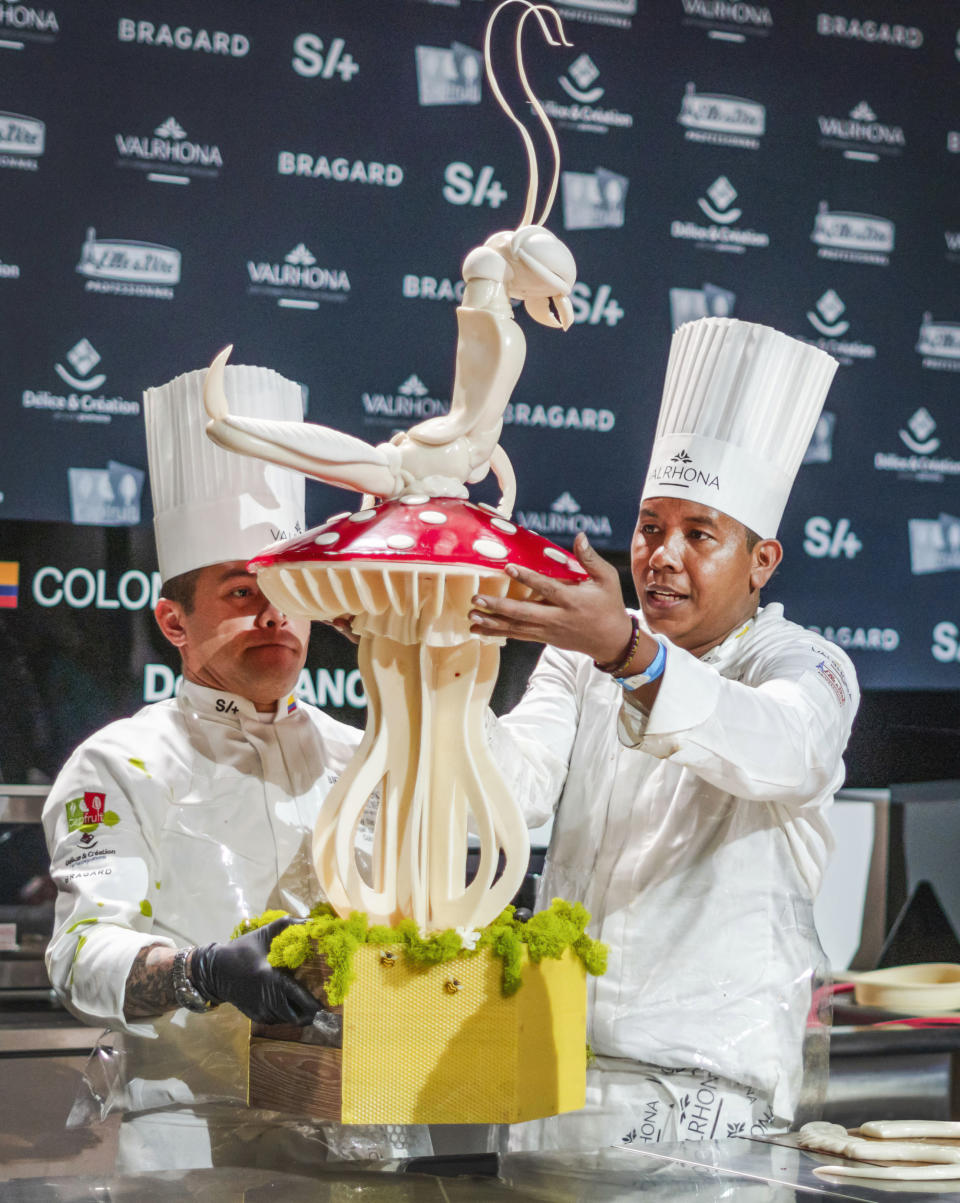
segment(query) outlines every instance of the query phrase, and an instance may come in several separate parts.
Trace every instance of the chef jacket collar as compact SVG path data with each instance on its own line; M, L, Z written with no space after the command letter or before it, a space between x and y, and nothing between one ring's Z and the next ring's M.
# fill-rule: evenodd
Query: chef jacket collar
M701 657L701 662L713 665L722 665L734 659L749 642L749 637L759 621L782 617L783 607L781 603L772 603L766 606L760 606L752 617L729 633L722 642ZM636 614L642 623L646 624L641 611L630 611Z
M203 686L183 678L178 691L178 699L181 707L192 711L202 718L240 728L244 720L270 724L279 721L293 714L298 708L298 703L293 693L279 700L272 713L260 713L251 700L232 693Z

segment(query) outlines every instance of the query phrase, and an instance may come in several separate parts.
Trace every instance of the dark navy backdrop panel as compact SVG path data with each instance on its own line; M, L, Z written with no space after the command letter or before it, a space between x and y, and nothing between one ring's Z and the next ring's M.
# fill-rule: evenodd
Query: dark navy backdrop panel
M479 55L489 3L380 0L237 2L6 0L0 7L0 408L0 621L14 687L32 676L43 685L41 709L68 699L76 731L119 705L156 695L165 679L140 595L153 570L141 390L206 363L228 341L238 362L268 364L304 386L309 416L375 442L447 407L452 384L460 262L472 245L520 220L527 179L521 144L482 80ZM550 225L571 245L579 267L574 326L564 335L519 316L529 341L526 367L506 414L503 443L518 470L518 518L564 544L580 529L616 557L628 547L673 326L708 312L765 322L829 349L842 363L783 522L784 562L768 596L849 650L868 689L954 689L960 677L960 375L960 8L933 2L742 3L725 0L582 0L560 6L572 48L548 49L529 36L528 69L560 136L564 173ZM314 522L349 503L338 491L310 484L307 516ZM329 660L327 702L350 704ZM507 23L497 42L504 77L511 73Z

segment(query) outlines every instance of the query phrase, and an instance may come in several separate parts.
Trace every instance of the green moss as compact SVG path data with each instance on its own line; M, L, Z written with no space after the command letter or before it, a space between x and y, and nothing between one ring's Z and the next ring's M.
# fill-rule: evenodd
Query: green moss
M146 899L140 901L140 913L146 917L152 917L153 913L151 903Z
M356 911L344 920L327 903L317 905L304 922L292 924L274 938L267 958L272 966L293 971L315 956L324 957L331 972L325 990L328 1004L334 1006L342 1003L354 978L353 960L355 951L364 944L399 945L405 962L423 968L447 962L459 956L473 956L485 947L502 960L502 992L509 996L522 985L523 948L535 964L544 958L560 959L568 947L580 958L589 974L600 975L606 970L607 948L586 934L589 915L581 904L554 899L550 907L523 922L516 919L514 907L509 906L482 932L473 950L465 948L460 933L451 929L422 936L414 920L405 919L394 927L368 925L366 915ZM285 916L287 912L272 910L238 924L233 933L234 938Z
M132 758L128 758L128 763L132 766L143 772L146 776L150 777L151 775L148 771L144 762L142 759L130 757Z

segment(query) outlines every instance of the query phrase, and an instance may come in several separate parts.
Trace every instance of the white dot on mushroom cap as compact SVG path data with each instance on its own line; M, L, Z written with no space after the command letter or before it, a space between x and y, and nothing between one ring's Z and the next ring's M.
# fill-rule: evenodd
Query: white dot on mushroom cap
M350 515L349 521L357 523L366 522L376 517L376 510L371 508L356 512Z
M573 571L580 575L584 576L588 575L585 569L576 561L568 558L568 567Z
M473 549L477 554L492 558L504 558L507 554L507 549L499 542L491 538L482 537L475 540L472 545Z
M350 516L350 511L342 511L326 519L323 525L330 525L330 524L341 520Z
M499 512L496 507L490 504L485 502L479 503L479 508L483 509L489 512L494 514L498 514Z
M390 536L386 540L387 547L397 550L407 550L415 546L416 541L412 536L401 534L395 534Z
M561 551L555 548L547 546L543 550L543 554L547 557L564 564L568 563L568 557Z
M314 544L321 546L331 545L337 543L340 539L340 534L336 532L330 531L318 535L314 540Z
M508 534L512 534L516 533L517 529L516 525L500 517L491 518L491 525L500 530Z
M401 504L408 505L417 505L425 503L430 500L429 496L421 494L411 494L400 498Z
M421 521L433 525L439 525L447 522L447 515L441 512L432 510L425 510L416 515Z

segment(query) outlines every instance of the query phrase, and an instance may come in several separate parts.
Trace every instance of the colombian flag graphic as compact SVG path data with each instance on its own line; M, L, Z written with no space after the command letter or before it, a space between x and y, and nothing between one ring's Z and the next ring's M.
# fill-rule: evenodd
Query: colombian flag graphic
M0 608L17 608L18 604L19 562L8 562L0 561Z
M292 693L287 700L287 715L291 714L297 707L295 696Z

